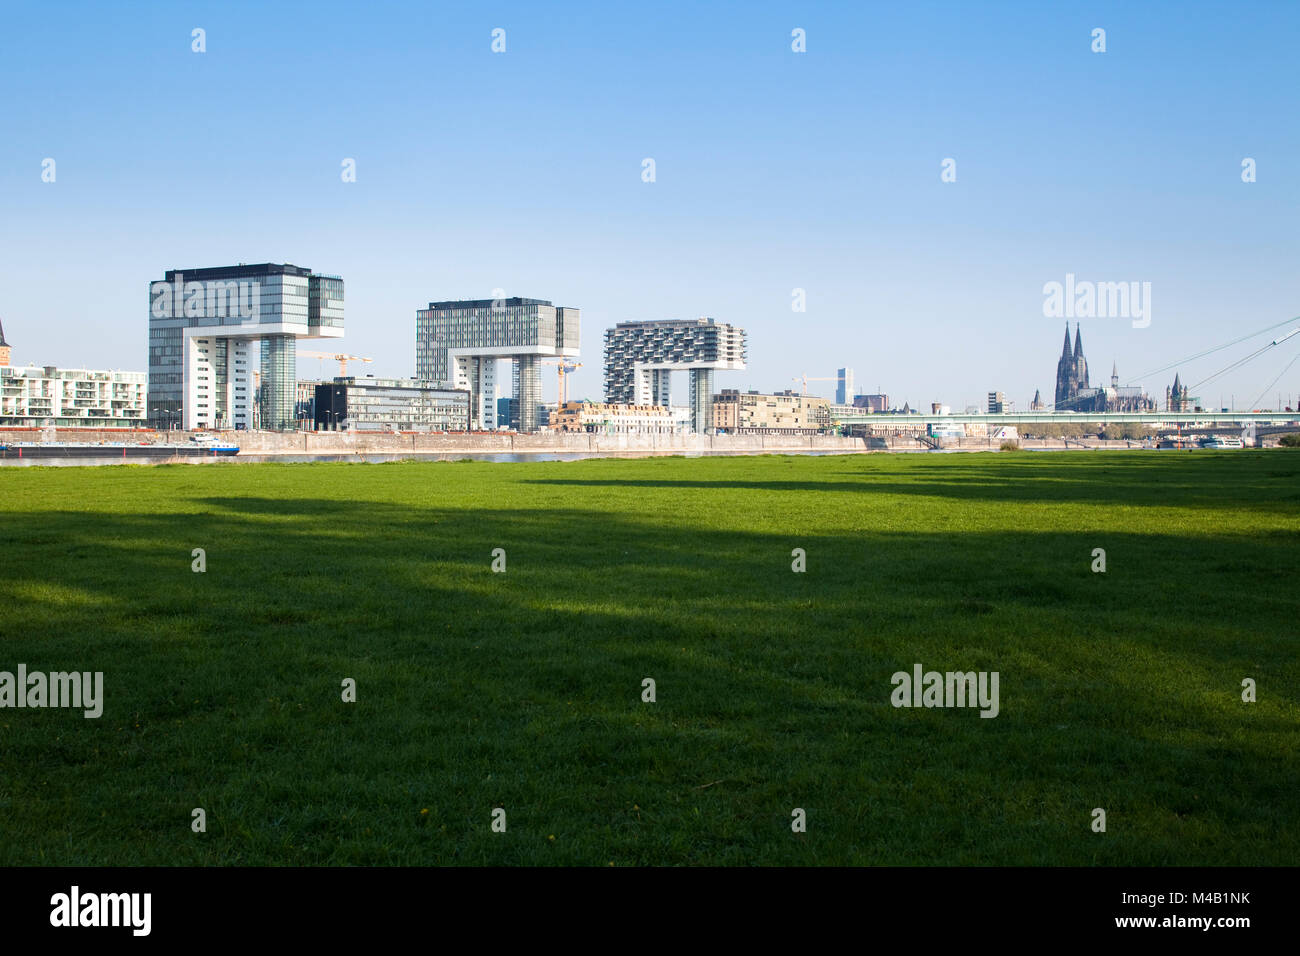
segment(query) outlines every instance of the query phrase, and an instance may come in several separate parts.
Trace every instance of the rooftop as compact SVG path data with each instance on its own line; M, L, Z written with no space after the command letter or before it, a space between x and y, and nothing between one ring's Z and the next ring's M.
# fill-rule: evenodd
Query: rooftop
M169 270L165 274L166 281L172 282L178 273L196 281L234 279L270 275L309 276L313 274L309 268L288 264L262 263L260 264L241 264L230 266Z
M491 308L496 303L503 303L503 307L510 307L532 305L553 306L552 301L518 297L510 297L503 299L454 300L438 301L431 301L428 306L430 310L475 309Z

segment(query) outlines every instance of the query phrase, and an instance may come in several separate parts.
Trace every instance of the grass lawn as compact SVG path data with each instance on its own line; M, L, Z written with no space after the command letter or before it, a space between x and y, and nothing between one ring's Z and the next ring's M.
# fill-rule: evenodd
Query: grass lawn
M0 864L906 864L1289 865L1300 859L1300 452L1051 453L610 460L558 463L239 464L0 469L0 671L103 671L106 709L97 721L72 710L0 709ZM1001 712L891 707L892 673L924 669L999 672ZM207 573L192 572L192 548L206 549ZM1245 677L1258 682L1258 703L1242 703ZM206 809L207 833L191 832L194 807ZM792 573L792 549L806 549L807 572ZM506 574L491 572L493 548L506 550ZM806 810L807 832L791 832L792 809ZM1092 573L1093 548L1106 549L1107 572ZM493 808L506 809L507 832L492 832ZM357 702L341 701L343 678L356 680ZM655 679L657 702L641 701L644 677ZM1090 829L1096 807L1107 810L1106 833Z

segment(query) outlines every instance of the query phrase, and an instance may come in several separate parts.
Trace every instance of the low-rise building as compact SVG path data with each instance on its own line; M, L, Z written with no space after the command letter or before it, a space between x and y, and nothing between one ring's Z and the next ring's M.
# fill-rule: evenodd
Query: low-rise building
M746 433L792 434L820 432L831 426L831 402L825 398L802 395L791 390L770 394L724 389L714 398L714 424L718 431L741 434Z
M692 410L688 407L668 407L656 405L639 405L619 403L605 403L572 401L566 403L551 415L550 425L554 430L564 432L581 432L611 434L679 434L691 431Z
M889 395L882 393L862 394L854 396L853 401L854 406L869 413L881 413L886 412L890 409Z
M298 422L308 424L315 422L315 403L316 389L324 382L312 380L298 380L297 385L297 390L295 406L295 417Z
M314 420L316 429L361 432L406 431L427 432L468 430L470 421L470 390L443 388L433 383L410 379L340 377L315 387Z
M30 427L53 425L57 427L141 427L146 424L145 417L148 373L111 370L65 369L52 366L2 366L0 370L0 425Z

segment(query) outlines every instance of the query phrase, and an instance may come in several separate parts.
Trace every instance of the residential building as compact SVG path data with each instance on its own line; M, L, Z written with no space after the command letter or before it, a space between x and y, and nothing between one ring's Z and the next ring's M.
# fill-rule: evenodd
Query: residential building
M408 379L360 378L350 376L337 378L315 387L314 420L316 429L361 432L411 431L415 432L464 431L470 428L470 393L466 390L446 389L434 383Z
M688 371L692 430L698 433L710 432L714 426L714 373L718 370L743 370L746 366L746 334L742 328L705 317L694 320L667 320L620 323L605 332L604 359L605 396L606 403L671 407L670 381L673 370Z
M290 264L257 264L167 271L163 281L150 282L148 420L157 427L208 428L254 428L254 404L259 405L260 428L292 431L297 425L296 341L300 338L342 338L344 280ZM254 362L260 367L260 394L253 396Z
M17 366L0 366L0 425L35 427L46 425L61 427L142 427L146 425L146 403L147 375L143 372L108 370L64 369L52 366Z
M537 431L541 401L540 361L547 357L578 357L580 340L580 309L569 307L558 307L546 300L514 297L498 299L431 301L427 309L416 310L416 378L470 393L472 429L493 431L500 424L508 424L522 432ZM512 421L498 423L497 362L503 358L512 362Z
M675 408L653 405L637 405L573 401L565 403L551 418L551 428L561 432L580 432L610 434L680 434L691 430L691 409L684 407Z
M716 430L739 434L760 432L788 434L821 432L831 426L831 404L828 399L804 395L788 390L779 393L767 394L754 391L723 390L714 399L714 420Z

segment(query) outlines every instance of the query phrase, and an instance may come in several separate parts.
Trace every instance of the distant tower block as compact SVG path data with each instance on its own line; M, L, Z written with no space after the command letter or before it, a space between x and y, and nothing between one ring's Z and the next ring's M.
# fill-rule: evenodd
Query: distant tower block
M620 323L605 333L605 400L611 404L667 405L669 400L669 376L673 370L689 371L689 405L692 411L692 430L700 434L712 430L714 374L718 370L745 370L747 357L745 332L742 328L708 318Z
M836 403L842 405L852 404L855 394L854 375L853 369L849 368L837 368Z

